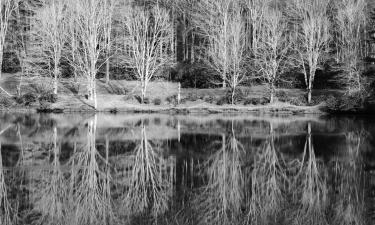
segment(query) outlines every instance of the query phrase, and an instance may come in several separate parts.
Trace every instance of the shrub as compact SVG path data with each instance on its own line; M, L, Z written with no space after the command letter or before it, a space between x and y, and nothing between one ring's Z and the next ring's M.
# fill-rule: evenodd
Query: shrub
M270 101L270 99L266 97L261 97L260 99L260 103L261 105L265 105L269 103Z
M5 96L0 96L0 107L3 108L7 108L11 107L13 103L12 99L9 98Z
M363 99L361 93L354 93L350 94L347 94L339 97L335 97L332 95L328 96L328 97L325 101L327 110L329 111L338 112L351 112L359 110L363 108Z
M40 112L50 112L52 111L50 106L52 105L48 102L46 101L40 101L40 104L38 110Z
M148 98L144 98L143 103L146 104L150 104L150 99Z
M312 101L312 105L319 105L321 103L326 101L327 97L323 95L318 95L320 96L313 97Z
M2 68L1 68L3 72L8 73L13 73L17 72L21 70L20 65L20 63L16 53L14 52L4 52L3 59Z
M142 98L140 96L136 95L132 96L138 101L138 103L142 104ZM145 97L143 100L143 104L150 104L150 102L149 98Z
M305 97L301 96L297 96L299 97L290 98L288 101L290 104L298 106L305 106L307 105L307 101Z
M244 105L259 105L260 103L260 99L258 98L249 98L244 101Z
M136 96L130 95L125 95L124 100L126 101L130 101L136 98L134 97ZM138 99L137 100L138 102ZM139 100L139 102L140 102L140 101Z
M166 101L170 104L177 105L178 104L177 95L171 95L173 96L168 96L166 99Z
M51 92L52 91L51 89L51 85L49 83L42 81L41 82L35 83L30 84L29 86L32 90L32 92L38 94L42 94L47 92Z
M110 113L115 114L119 111L118 110L117 108L112 108L111 110L110 108Z
M205 96L203 100L206 102L211 104L214 103L215 99L213 96Z
M215 73L209 69L203 64L199 63L179 63L174 69L174 71L172 71L172 80L179 81L181 84L183 88L209 88L213 87L215 82L212 82L220 79L219 78L221 77L217 77L216 73Z
M329 95L326 100L325 102L326 104L327 109L331 111L337 111L340 107L340 103L337 98L336 99L333 95Z
M192 101L193 102L198 100L198 96L196 94L190 93L189 93L185 99L187 101Z
M42 93L39 97L39 102L41 102L56 103L57 101L57 95L53 93L49 92L46 92Z
M156 105L161 105L161 99L160 98L156 98L153 100L153 104Z
M355 110L363 107L363 100L362 93L358 92L356 92L354 93L345 95L340 98L339 99L339 110L344 111L355 111Z
M227 101L226 97L221 97L223 98L219 98L216 104L220 106L226 104L227 102Z
M141 104L142 102L142 98L140 96L136 95L134 95L134 97L138 102L139 103Z
M234 102L233 102L235 104L244 100L246 96L245 96L244 92L240 89L236 89L238 90L235 90L234 97ZM226 93L225 98L226 96L226 102L229 104L231 104L232 102L232 91L230 90L229 89Z
M288 102L290 100L286 92L284 91L278 91L276 94L277 99L281 102Z
M34 93L28 92L30 93L27 93L19 97L16 97L16 101L18 104L22 104L23 105L28 106L37 101L37 97Z
M244 105L265 105L269 103L269 99L265 97L260 97L262 98L248 98L244 101Z

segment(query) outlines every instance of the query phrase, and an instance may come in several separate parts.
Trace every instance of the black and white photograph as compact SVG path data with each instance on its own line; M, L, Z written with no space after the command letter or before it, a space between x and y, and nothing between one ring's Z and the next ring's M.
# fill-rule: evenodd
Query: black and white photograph
M0 225L375 225L375 0L0 0Z

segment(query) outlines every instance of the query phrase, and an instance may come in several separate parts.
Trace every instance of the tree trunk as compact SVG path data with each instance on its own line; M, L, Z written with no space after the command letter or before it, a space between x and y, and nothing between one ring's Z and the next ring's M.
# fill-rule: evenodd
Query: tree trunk
M93 83L94 87L94 106L95 110L98 108L97 103L97 95L96 88L95 79L94 81L94 85Z
M91 101L92 100L93 100L92 88L92 84L91 77L88 78L87 91L87 99Z
M270 103L274 103L275 91L275 87L273 83L271 83L270 86Z
M179 83L178 86L178 92L177 103L180 104L181 100L181 83Z
M235 88L232 89L231 98L231 104L234 105L234 102L235 98L234 100L235 94Z
M3 50L0 50L0 80L2 77L2 71L3 57Z
M309 86L308 91L308 95L307 93L308 97L307 98L308 104L311 104L312 102L312 90Z
M144 82L142 82L141 87L141 104L143 104L145 99L146 93L146 86Z
M110 80L110 63L108 58L108 54L107 54L106 69L106 84L108 84Z
M312 103L312 96L313 80L314 78L310 76L310 78L308 84L308 95L307 99L309 105L310 104ZM312 73L310 70L310 74L316 74L315 73L315 69Z
M58 95L57 94L58 88L58 69L55 65L54 74L54 94Z

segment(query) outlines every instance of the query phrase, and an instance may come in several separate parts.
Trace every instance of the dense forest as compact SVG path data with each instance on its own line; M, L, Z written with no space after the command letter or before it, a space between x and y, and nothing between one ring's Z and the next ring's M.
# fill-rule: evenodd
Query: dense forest
M227 93L228 103L234 104L243 94L240 87L246 87L263 84L267 87L267 101L272 103L283 98L276 93L278 88L305 89L307 93L299 99L307 104L319 103L313 99L313 89L338 89L345 92L344 102L364 103L372 94L373 66L375 59L375 2L368 0L165 0L0 0L1 7L0 46L0 57L2 72L15 74L19 76L16 95L20 96L24 93L22 80L32 78L49 78L47 86L54 95L59 93L58 84L61 79L70 79L74 82L82 82L86 87L86 97L93 102L94 108L97 108L97 78L107 83L114 80L138 80L140 88L140 102L144 103L147 96L147 89L151 81L158 80L178 82L185 88L223 88ZM1 87L1 94L12 96L7 89ZM336 106L338 100L323 99Z

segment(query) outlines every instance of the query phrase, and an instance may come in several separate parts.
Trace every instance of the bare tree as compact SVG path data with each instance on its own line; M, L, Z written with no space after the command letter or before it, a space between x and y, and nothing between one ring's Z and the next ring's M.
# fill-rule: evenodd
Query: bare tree
M2 71L3 51L4 49L5 41L8 29L9 24L9 20L12 14L12 12L16 9L17 3L16 5L16 0L0 0L0 77L1 79ZM10 96L12 95L10 94L1 87L0 86L0 90Z
M285 66L286 62L286 54L289 47L285 33L286 29L286 22L283 17L282 12L276 9L269 8L264 11L264 17L261 37L257 44L257 51L253 53L255 53L256 61L257 61L256 65L259 66L261 74L263 78L267 83L269 87L270 91L270 102L273 103L276 90L275 86L280 74Z
M71 161L77 164L72 167L72 173L71 177L72 181L76 185L72 191L73 196L71 196L72 204L68 212L71 213L66 217L70 224L102 224L113 220L114 216L111 200L111 194L108 186L111 182L111 178L105 170L110 170L107 165L102 168L99 166L108 163L108 159L101 156L96 148L97 117L96 115L87 122L87 144L79 151L75 153Z
M55 94L57 94L58 88L58 80L61 73L59 64L62 57L62 54L66 40L67 25L66 20L66 5L65 0L46 0L42 2L42 6L36 9L34 17L33 32L32 32L34 44L32 44L38 48L36 57L41 59L41 61L49 63L47 68L48 74L52 74L53 80L53 89Z
M229 39L228 30L230 26L231 12L232 5L234 2L234 0L203 0L196 4L195 10L195 14L193 16L193 22L200 31L203 37L207 37L208 45L205 50L206 52L206 57L210 66L216 71L220 74L222 81L222 87L226 88L227 84L227 80L228 68L230 64L228 56L228 45Z
M9 20L13 12L16 8L17 7L16 0L0 0L0 48L0 79L1 77L1 72L3 57L3 51L5 43L5 41L9 25Z
M244 7L245 9L247 22L246 23L246 45L248 50L250 54L256 54L257 50L259 46L259 42L261 41L261 36L263 25L264 20L267 19L266 16L266 11L269 5L272 0L244 0Z
M11 35L13 43L12 44L12 48L14 49L20 65L21 72L18 86L17 87L17 92L18 96L21 96L22 89L23 77L28 73L27 69L29 66L27 54L27 48L28 40L30 36L26 31L30 24L27 23L28 19L26 15L30 12L30 7L27 1L23 1L18 3L18 7L15 11L15 24L16 25L12 26Z
M135 6L124 13L123 20L125 36L124 43L124 47L126 51L125 63L131 68L133 68L137 77L141 83L141 101L143 102L146 95L147 87L151 79L160 71L166 67L173 58L172 54L173 50L173 44L171 36L173 33L173 28L167 11L162 9L158 6L154 6L150 9Z
M105 10L105 29L106 53L106 60L107 58L106 65L106 82L108 85L110 78L110 59L109 61L112 44L112 25L114 13L115 5L116 7L117 0L105 0L105 5L106 3Z
M105 39L106 15L105 10L106 4L101 0L85 0L75 1L73 0L69 2L70 7L69 10L73 11L72 16L75 26L75 33L68 36L74 37L79 44L75 52L75 57L73 62L71 59L71 64L77 72L87 79L87 97L90 101L94 101L94 108L97 109L96 76L99 69L103 64L103 63L99 63L99 58L104 55L105 61L106 63L105 52L106 48Z
M10 202L8 198L8 189L5 180L5 170L3 165L3 161L1 149L1 141L0 143L0 213L0 222L3 224L13 224L13 221L12 214L14 210L12 208Z
M323 0L291 0L288 6L289 12L288 10L289 15L294 16L293 21L296 22L297 32L295 36L295 46L294 50L296 51L298 64L302 67L302 71L304 75L304 78L308 93L307 99L310 104L312 100L312 90L317 69L321 66L324 54L328 47L328 43L330 39L330 32L329 34L330 22L327 13L329 1Z
M147 128L142 120L140 138L132 155L131 166L132 169L131 174L128 179L128 190L124 195L122 199L124 203L123 205L126 213L134 214L141 213L147 209L149 209L155 217L166 212L168 206L168 201L172 194L172 185L174 181L175 171L173 160L171 164L169 159L164 157L161 153L163 149L159 146L148 139L147 132Z
M201 34L207 41L205 48L203 52L206 63L221 76L223 89L224 89L228 84L231 90L231 103L233 104L236 89L245 78L244 66L246 49L245 30L245 22L242 13L242 9L238 0L231 0L227 1L221 0L217 1L209 0L204 0L197 5L197 11L193 18L198 30L200 30Z
M366 23L366 0L341 0L336 2L337 14L335 18L335 21L337 25L337 43L338 47L337 52L337 58L339 65L339 67L342 71L340 79L347 87L349 92L357 91L361 91L363 83L362 80L363 65L362 56L363 36Z
M200 165L198 166L207 177L207 183L193 201L193 205L198 208L198 224L240 224L240 204L244 196L245 187L243 166L241 166L243 162L245 149L243 144L236 138L234 127L234 123L232 120L232 128L229 137L223 134L221 146L216 152Z
M325 207L327 204L327 193L328 195L327 180L326 173L324 173L325 169L325 165L319 161L316 157L313 142L312 135L311 124L309 121L308 126L308 132L305 143L303 156L305 161L302 162L300 176L298 184L295 188L295 192L300 194L295 195L300 197L294 200L300 203L300 204L293 217L295 221L294 220L294 224L327 224L327 217L325 213Z
M77 29L75 25L75 13L77 5L78 4L72 4L66 14L67 14L68 19L67 24L68 22L67 29L68 29L67 33L68 35L67 40L69 40L69 44L68 47L70 51L70 53L65 55L67 58L70 57L71 65L73 65L76 61L76 57L77 53L76 52L78 48L77 31ZM73 71L74 81L77 82L77 76L78 76L76 68L72 66Z
M245 24L241 14L240 8L236 5L234 9L235 14L231 16L230 22L230 26L228 28L228 35L229 39L227 44L228 52L227 50L229 62L228 73L225 77L229 86L231 90L231 103L234 104L235 100L235 94L238 87L244 80L246 78L245 67L246 58L245 53L245 41L244 37L245 32L244 27L245 29ZM215 46L215 50L221 47L219 46Z

